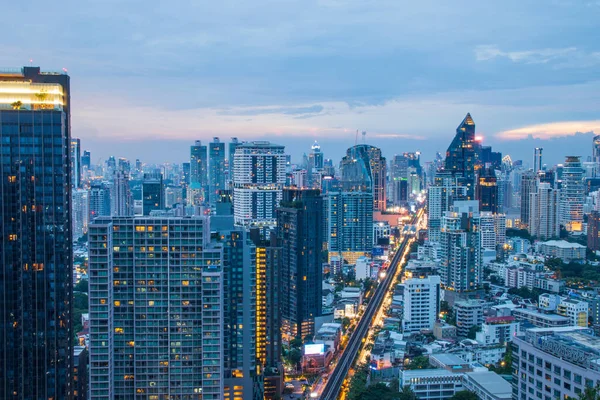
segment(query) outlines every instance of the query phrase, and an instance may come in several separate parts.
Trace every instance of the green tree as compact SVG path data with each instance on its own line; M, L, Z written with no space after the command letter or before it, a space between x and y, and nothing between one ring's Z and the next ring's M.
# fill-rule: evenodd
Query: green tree
M480 325L477 325L470 327L467 335L467 338L472 339L474 340L476 337L476 333L481 331L481 329L482 329Z
M578 399L581 400L600 400L600 386L595 386L597 387L589 388L591 387L586 387L584 391L579 394Z
M74 292L79 292L88 293L88 280L86 279L81 279L74 288Z
M458 392L449 399L453 400L478 400L478 398L476 394L472 392L464 390L465 391L460 391Z
M347 329L351 322L350 318L346 317L345 316L342 320L342 326L345 332L346 328Z
M405 386L400 390L398 398L400 400L417 400L417 396L416 395L410 386Z
M294 366L295 366L301 361L302 357L302 352L298 349L293 348L289 351L288 355L288 359L290 363Z
M296 348L298 349L302 347L303 343L301 338L299 337L297 337L293 339L289 342L291 348Z
M408 370L421 369L426 369L430 367L429 360L430 359L426 356L418 356L413 358L410 362L410 363L404 368Z

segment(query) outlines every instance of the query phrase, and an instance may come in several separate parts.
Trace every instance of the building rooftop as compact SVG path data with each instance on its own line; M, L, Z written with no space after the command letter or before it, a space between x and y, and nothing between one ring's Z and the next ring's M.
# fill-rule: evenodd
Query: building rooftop
M562 315L552 314L548 314L544 313L534 310L523 308L515 308L512 312L526 314L533 316L535 316L549 320L558 321L571 320L567 317L561 316Z
M497 397L510 399L512 396L512 387L510 383L494 372L487 371L485 372L475 372L467 373L466 375L468 378L484 388L487 392Z
M403 370L402 375L404 381L415 378L428 378L448 376L453 376L460 377L464 374L459 373L451 372L445 369L418 369L414 370Z
M551 241L542 242L541 245L553 246L565 249L582 248L587 247L577 243L568 242L564 240L549 240Z

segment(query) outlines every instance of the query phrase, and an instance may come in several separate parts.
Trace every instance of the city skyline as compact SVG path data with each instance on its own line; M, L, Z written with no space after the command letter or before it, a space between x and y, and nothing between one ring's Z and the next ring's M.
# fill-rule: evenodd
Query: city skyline
M453 133L449 128L459 116L471 111L488 143L497 147L500 135L507 147L500 150L521 159L531 159L518 153L514 140L529 135L544 138L600 131L600 117L594 105L599 103L599 47L593 40L600 6L591 2L553 2L540 9L538 2L507 2L501 11L468 0L450 5L426 2L422 4L372 3L327 1L279 4L262 1L256 7L181 4L165 9L155 2L138 7L134 2L109 12L96 6L74 7L57 12L39 6L27 11L12 2L3 10L7 19L29 21L27 30L7 30L5 43L0 54L0 66L28 65L30 61L47 69L67 69L73 78L73 134L105 158L114 147L108 141L143 152L152 163L186 154L177 143L235 136L243 140L267 140L297 148L305 136L322 140L323 151L336 158L353 143L356 129L368 131L369 144L399 152L419 149L428 160L437 149L428 139L450 140ZM544 147L546 160L561 160L558 152L565 142L536 139L529 147ZM67 31L46 35L56 23L72 26ZM457 29L455 20L469 20L469 29ZM165 150L164 140L173 141ZM104 118L108 112L118 118Z

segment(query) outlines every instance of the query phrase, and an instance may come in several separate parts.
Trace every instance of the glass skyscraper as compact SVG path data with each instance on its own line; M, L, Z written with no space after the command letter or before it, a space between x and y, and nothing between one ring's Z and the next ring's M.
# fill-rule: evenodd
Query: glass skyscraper
M342 159L340 166L343 189L347 191L367 191L372 193L373 203L373 210L378 211L385 211L387 206L386 195L386 179L387 163L379 148L364 144L351 147L347 150L347 154Z
M467 187L467 199L474 199L475 183L475 166L477 161L477 157L475 137L475 124L469 112L458 127L454 138L447 150L444 169L458 178L460 184Z
M221 190L225 190L225 144L221 142L218 137L215 137L211 143L209 143L209 201L211 204L215 204L218 198L218 192Z
M72 392L72 346L73 340L71 315L72 281L71 188L70 151L69 76L63 73L41 72L39 67L25 67L19 70L0 70L0 195L1 199L0 224L0 321L0 399L69 399Z

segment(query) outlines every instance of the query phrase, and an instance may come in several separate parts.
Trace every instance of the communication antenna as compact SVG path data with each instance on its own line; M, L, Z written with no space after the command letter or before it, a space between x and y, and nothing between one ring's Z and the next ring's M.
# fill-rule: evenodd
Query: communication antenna
M363 144L367 143L366 142L366 136L367 132L365 131L363 131L362 134Z

